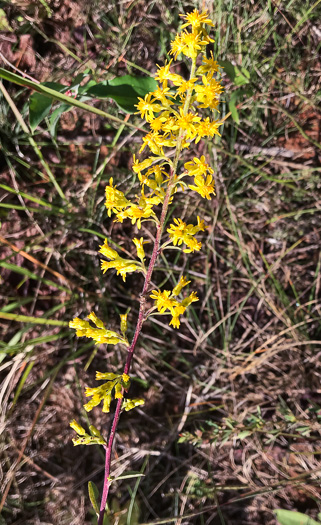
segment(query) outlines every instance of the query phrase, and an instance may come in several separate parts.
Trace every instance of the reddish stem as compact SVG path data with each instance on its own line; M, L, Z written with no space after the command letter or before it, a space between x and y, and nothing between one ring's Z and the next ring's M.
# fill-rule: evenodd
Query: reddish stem
M162 208L160 221L157 226L157 231L153 250L146 275L142 292L140 299L140 305L137 323L132 342L128 350L127 358L123 373L128 374L129 372L137 341L141 331L144 322L146 299L146 294L150 285L152 275L157 258L159 254L159 249L165 221L173 186L174 170L172 170ZM98 525L103 525L104 515L108 496L109 488L111 484L110 476L111 458L112 447L121 412L122 399L118 399L107 446L105 448L106 452L105 461L105 466L103 492L101 501Z
M167 188L162 208L160 220L157 226L157 231L153 250L149 264L140 300L140 307L135 331L132 342L129 348L126 362L123 373L128 374L129 372L137 341L141 331L145 318L146 295L149 288L154 267L159 254L160 243L163 231L168 208L174 184L175 176L177 168L179 156L182 148L182 142L184 137L185 131L180 128L176 146L176 151L170 174ZM103 491L98 522L98 525L103 525L104 516L109 489L111 482L110 478L111 452L116 431L120 416L122 400L118 399L111 430L106 448L105 470ZM191 100L192 88L187 91L184 107L184 114L187 114ZM190 79L194 78L196 66L196 58L194 57L192 61L192 65L190 75Z

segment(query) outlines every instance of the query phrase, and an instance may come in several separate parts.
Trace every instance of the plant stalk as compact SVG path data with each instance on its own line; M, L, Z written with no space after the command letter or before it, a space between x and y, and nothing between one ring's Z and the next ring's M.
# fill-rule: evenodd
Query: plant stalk
M160 220L157 226L157 231L153 250L146 275L142 292L140 298L140 304L138 318L133 338L129 348L123 374L129 374L131 364L138 338L141 332L143 324L145 320L146 302L146 294L148 293L155 264L160 253L160 245L166 219L168 208L174 187L179 157L182 149L182 142L184 137L185 131L181 130L177 140L176 150L174 159L162 208ZM106 448L104 482L99 516L97 525L103 525L103 521L105 512L109 489L112 482L110 477L111 455L114 440L121 412L122 399L118 399L114 415L111 429ZM192 89L188 89L184 106L184 116L188 113L190 105ZM196 66L196 57L192 62L190 78L194 77Z

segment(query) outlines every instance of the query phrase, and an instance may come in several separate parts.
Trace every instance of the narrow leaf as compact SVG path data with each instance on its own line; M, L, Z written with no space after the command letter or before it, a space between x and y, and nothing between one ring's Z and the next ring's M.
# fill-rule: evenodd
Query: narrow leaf
M56 137L57 125L60 117L62 113L66 112L72 109L72 107L68 104L64 103L60 105L59 105L53 112L50 118L50 134L54 137Z
M91 481L88 482L88 487L89 497L93 507L96 513L99 514L99 506L97 502L97 501L99 497L99 492L97 486Z
M35 361L31 361L28 365L26 369L23 374L22 378L21 378L17 388L10 408L10 413L16 404L18 400L21 393L23 387L35 363Z
M240 120L238 111L236 107L236 102L239 96L238 91L236 91L231 94L231 95L228 103L230 112L235 123L238 124L240 123Z
M146 476L140 472L136 471L128 471L128 472L117 477L112 480L114 481L124 479L128 479L141 477Z

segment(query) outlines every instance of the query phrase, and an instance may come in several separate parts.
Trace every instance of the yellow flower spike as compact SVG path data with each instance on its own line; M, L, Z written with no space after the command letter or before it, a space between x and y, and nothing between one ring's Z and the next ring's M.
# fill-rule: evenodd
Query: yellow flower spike
M174 288L172 292L172 296L176 296L180 294L180 293L183 288L184 287L188 285L191 281L187 281L187 280L183 275L180 279L180 280L176 286Z
M132 168L140 183L140 193L130 201L116 186L111 177L105 191L106 195L105 204L109 218L113 212L118 223L128 219L140 229L143 221L152 220L158 226L154 249L148 271L144 264L145 257L143 236L133 238L137 253L137 260L125 260L108 243L107 238L99 251L108 260L101 263L102 270L114 269L125 280L127 273L139 271L146 275L144 289L149 291L158 257L170 205L179 186L187 189L186 175L193 177L194 182L189 188L208 200L215 193L212 167L208 165L204 156L185 162L185 170L179 171L183 150L189 147L192 141L198 142L204 137L213 137L220 134L218 130L222 123L209 117L201 118L201 108L217 109L222 91L218 64L211 53L208 59L205 55L206 46L213 41L205 29L214 25L206 12L195 10L182 16L184 22L181 31L171 44L171 53L176 58L181 53L192 60L189 80L176 73L171 61L157 70L156 79L159 83L154 91L139 99L136 107L142 118L146 120L149 128L141 142L140 153L149 149L149 157L143 160L136 159L134 154ZM144 292L140 301L139 318L131 347L126 337L127 325L127 314L120 314L120 334L106 328L94 312L90 313L87 321L76 318L70 323L80 337L90 337L98 344L124 344L131 349L126 361L125 370L129 370L142 323L148 315L157 312L170 315L169 324L176 329L181 325L180 317L193 302L199 299L194 291L181 301L177 297L190 282L183 275L172 290L153 290L150 296L156 303L149 311ZM130 386L130 378L127 373L120 374L96 372L96 380L105 382L96 388L87 387L85 393L89 400L84 407L88 412L102 403L102 411L108 413L113 399L117 399L122 411L127 411L145 403L142 399L122 399ZM202 247L196 238L197 233L205 230L204 221L197 217L197 224L187 224L180 218L174 219L167 232L172 243L182 247L186 253L197 251ZM70 425L78 434L78 438L73 440L74 444L102 444L107 448L103 437L95 427L90 426L91 436L74 419ZM115 412L112 426L116 429L120 412ZM202 65L197 68L197 55L203 55ZM103 495L101 508L105 508L106 502ZM111 479L106 473L105 482ZM109 445L111 450L113 436Z
M140 239L136 238L133 239L133 241L136 247L137 251L137 255L138 257L142 262L143 264L145 257L145 252L143 247L144 241L142 236Z
M86 432L84 428L74 419L70 422L70 427L74 430L75 430L78 435L83 436L87 433Z
M121 323L120 326L121 331L123 335L125 335L127 331L127 318L128 314L127 313L125 314L120 314Z

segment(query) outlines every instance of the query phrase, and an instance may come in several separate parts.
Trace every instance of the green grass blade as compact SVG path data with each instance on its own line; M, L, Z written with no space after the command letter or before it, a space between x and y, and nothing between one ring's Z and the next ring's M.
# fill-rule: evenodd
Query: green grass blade
M45 325L58 326L68 326L69 323L65 321L62 321L50 319L46 319L42 317L35 317L16 314L7 313L7 312L0 311L0 318L3 319L20 322L25 323L41 324Z
M116 117L104 111L79 101L74 98L58 92L52 89L10 72L0 67L0 77L6 80L25 87L28 87L48 97L58 101L67 103L73 106L96 114L114 121L120 124L136 129L145 130L130 123Z

